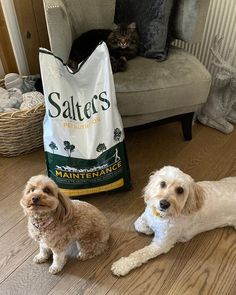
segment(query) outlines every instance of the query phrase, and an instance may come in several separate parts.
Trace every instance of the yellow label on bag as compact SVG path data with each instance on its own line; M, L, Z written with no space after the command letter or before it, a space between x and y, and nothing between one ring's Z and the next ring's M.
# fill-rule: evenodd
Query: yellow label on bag
M96 187L92 188L80 189L72 189L74 190L66 189L60 189L61 192L66 194L67 196L71 197L85 195L106 191L112 190L123 186L124 184L124 180L123 178L109 184Z

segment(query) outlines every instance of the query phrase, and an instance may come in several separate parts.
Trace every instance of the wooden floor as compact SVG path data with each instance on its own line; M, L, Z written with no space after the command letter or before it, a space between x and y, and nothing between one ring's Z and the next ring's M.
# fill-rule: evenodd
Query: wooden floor
M173 295L192 294L236 294L236 232L231 228L219 229L199 235L189 242L177 245L168 253L157 258L123 278L114 277L110 271L111 264L120 257L148 244L152 238L135 233L133 223L144 208L143 201L140 197L142 189L146 183L150 172L163 166L169 164L178 166L197 180L213 180L228 176L236 176L236 130L230 135L225 135L212 129L195 124L193 128L193 140L189 142L183 141L180 127L177 122L162 126L153 126L146 129L128 130L126 136L127 148L132 178L133 189L128 192L113 194L105 194L84 198L102 210L108 218L111 224L112 232L111 247L107 253L89 261L80 262L75 259L76 252L73 246L69 249L69 260L62 272L58 275L52 275L48 273L49 262L42 265L35 265L32 260L37 251L37 244L27 237L26 220L19 205L22 190L29 177L39 173L45 173L44 155L42 150L28 155L15 158L0 158L0 295L10 295L93 294L99 295L108 294L144 294Z

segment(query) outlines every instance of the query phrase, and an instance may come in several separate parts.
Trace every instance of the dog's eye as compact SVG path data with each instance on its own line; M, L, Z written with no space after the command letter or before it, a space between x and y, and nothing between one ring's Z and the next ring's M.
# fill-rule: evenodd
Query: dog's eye
M44 193L49 194L51 193L51 190L47 187L46 186L43 190Z
M30 192L34 192L35 188L32 187L30 190Z
M166 186L166 182L165 181L161 181L160 186L162 187L160 188L165 188Z
M177 194L183 194L184 190L182 187L177 187L176 190Z

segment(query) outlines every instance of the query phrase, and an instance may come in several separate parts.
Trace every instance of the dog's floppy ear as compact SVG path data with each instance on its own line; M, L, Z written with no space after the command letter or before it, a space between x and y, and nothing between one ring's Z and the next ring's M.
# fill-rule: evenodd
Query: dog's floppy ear
M22 198L20 201L20 204L23 210L24 215L27 216L27 212L24 205L23 204Z
M149 180L146 186L144 187L142 197L144 198L144 202L147 203L147 201L151 198L150 195L151 197L151 192L153 188L154 184L153 181L154 183L154 178L157 173L158 173L158 169L157 171L152 172L149 177Z
M167 168L165 167L161 168L163 169L152 171L149 177L149 180L147 184L144 188L142 197L144 198L145 203L147 203L149 199L151 199L152 194L153 196L153 191L155 191L157 186L161 180L160 179L159 177L161 172L162 172Z
M193 181L190 187L189 195L186 202L184 207L182 210L182 214L187 215L189 215L193 213L198 211L203 206L204 200L204 192L201 186L196 183Z
M29 182L27 182L25 186L23 191L22 192L22 196L20 200L20 205L22 208L25 216L27 216L27 209L26 211L25 206L23 202L23 199L25 195L29 189Z
M150 196L144 193L142 196L144 199L144 201L147 205L147 203L150 198Z
M58 192L58 196L59 204L57 208L58 219L61 220L62 220L66 219L70 217L72 213L73 207L71 200L70 201L69 197L64 196L59 190Z
M142 196L141 196L144 200L145 203L147 203L147 202L150 198L150 196L148 190L148 186L149 182L143 189Z

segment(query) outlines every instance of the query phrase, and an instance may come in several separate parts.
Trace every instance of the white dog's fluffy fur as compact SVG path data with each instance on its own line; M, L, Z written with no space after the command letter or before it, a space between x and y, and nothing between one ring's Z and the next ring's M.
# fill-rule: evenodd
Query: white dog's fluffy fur
M219 181L208 181L196 182L188 175L184 173L177 168L171 166L167 166L152 174L148 183L144 190L144 199L146 204L146 208L144 212L136 221L134 225L137 231L149 235L154 233L154 237L151 244L133 253L127 257L123 257L112 265L112 273L118 276L123 276L129 273L133 269L138 267L161 254L166 253L173 247L176 242L186 242L199 233L219 227L230 226L236 227L236 177L225 178Z
M66 262L66 251L70 243L74 241L76 242L79 252L77 257L82 260L89 259L100 254L107 249L109 236L109 224L102 212L95 207L88 203L76 200L72 201L67 197L62 194L56 184L49 178L43 175L39 175L30 178L25 189L20 203L23 208L25 213L28 217L28 230L30 235L35 241L39 242L40 251L34 258L34 263L42 263L48 260L51 255L53 255L53 262L49 269L50 273L55 274L61 271Z

